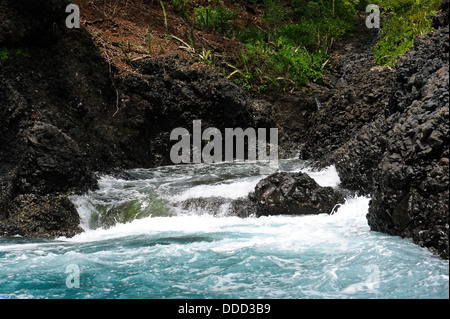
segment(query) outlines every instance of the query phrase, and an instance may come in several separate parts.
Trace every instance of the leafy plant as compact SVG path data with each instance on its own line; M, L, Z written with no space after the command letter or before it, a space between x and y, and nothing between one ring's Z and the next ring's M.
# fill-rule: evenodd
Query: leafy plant
M364 1L352 0L335 0L331 1L319 0L294 0L290 2L292 8L287 11L280 1L272 0L265 0L263 6L265 11L263 18L270 26L265 28L254 26L243 28L237 32L237 38L245 44L247 59L241 59L231 74L234 78L237 74L248 83L260 89L266 89L290 86L303 86L309 81L320 82L326 70L329 49L334 41L340 39L346 34L354 29L357 22L356 14ZM292 14L296 15L296 23L288 22L293 20Z
M290 10L284 7L282 3L280 1L274 0L264 0L264 11L263 18L269 25L274 26L280 25L280 24L286 17L290 12Z
M238 15L234 10L229 9L219 2L217 6L214 8L210 6L204 7L205 6L200 6L194 9L194 21L198 24L206 27L218 32L222 33L226 33L233 29L232 23L238 19Z
M160 1L160 5L161 5L164 17L164 25L166 30L168 30L168 26L167 17L166 11L164 5L162 1Z
M415 0L383 0L380 4L388 15L386 19L382 20L382 27L380 37L375 49L375 63L382 65L386 65L394 67L399 55L406 53L413 47L415 37L420 34L426 33L432 31L431 21L431 17L437 10L441 1L439 0L425 0L421 1Z
M178 37L173 35L168 35L172 38L178 41L183 45L179 47L185 50L189 53L195 56L195 55L199 57L200 62L206 62L207 64L213 66L214 62L211 50L208 50L203 47L201 52L197 52L195 45L190 45L185 41ZM191 33L191 41L193 37L193 33Z
M0 60L5 60L13 58L15 56L22 56L27 58L31 57L31 55L28 49L29 48L20 48L22 47L16 48L0 47Z
M195 49L186 42L180 38L176 36L172 35L168 35L182 44L184 45L179 47L185 50L190 53L195 53L196 51Z
M185 19L189 19L189 14L187 6L188 0L172 0L172 7L175 14Z
M5 47L1 47L0 50L0 60L6 60L8 59L10 55L10 51L9 49Z
M214 62L213 56L211 50L208 50L204 48L202 48L202 52L198 54L201 62L204 62L211 66L215 63Z

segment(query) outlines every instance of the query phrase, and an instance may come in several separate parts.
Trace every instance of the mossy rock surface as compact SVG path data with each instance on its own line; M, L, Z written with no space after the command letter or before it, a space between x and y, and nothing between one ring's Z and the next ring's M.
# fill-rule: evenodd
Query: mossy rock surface
M104 228L106 229L114 226L117 224L123 224L131 222L136 219L140 219L152 216L153 217L168 217L173 215L165 200L156 197L156 195L152 195L143 200L139 200L137 199L125 202L115 205L106 205L97 207L97 212L91 215L90 223L90 228L95 229L100 228Z

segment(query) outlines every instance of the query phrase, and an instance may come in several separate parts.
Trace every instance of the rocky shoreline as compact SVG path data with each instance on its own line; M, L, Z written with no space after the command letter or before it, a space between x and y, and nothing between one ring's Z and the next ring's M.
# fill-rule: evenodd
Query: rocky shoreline
M89 33L83 29L68 29L63 25L65 20L64 2L41 0L27 6L20 1L1 0L0 5L0 45L14 48L27 47L32 58L18 55L0 62L0 236L18 235L32 237L72 236L80 231L78 215L68 196L97 188L97 173L122 174L124 169L170 165L170 131L177 127L191 127L193 120L201 118L205 127L274 127L260 112L264 107L250 98L242 89L210 69L190 62L176 55L170 55L160 59L133 62L134 73L122 75L101 56ZM48 19L42 19L34 14L33 8L47 13Z
M324 156L325 162L333 161L339 174L343 179L343 185L371 195L371 201L367 217L371 229L403 237L412 238L415 243L428 248L442 257L448 259L449 169L449 138L449 75L448 71L449 49L448 1L442 1L439 14L434 19L433 25L437 30L416 38L414 48L399 59L394 73L384 70L374 72L389 72L384 77L385 85L376 85L368 90L363 90L361 98L367 101L367 105L374 104L372 119L353 132L352 137L339 144L333 143L336 150ZM327 113L325 109L325 113L331 121L327 123L334 128L335 122L349 117L347 112L341 116L333 110ZM331 107L338 105L332 102Z
M347 54L346 63L349 57L356 64L344 63L338 71L339 79L332 78L332 87L322 109L310 119L308 135L304 136L301 157L305 159L317 159L318 167L334 163L344 186L372 196L367 218L371 229L411 239L416 243L429 249L444 258L448 259L449 209L449 81L448 65L449 57L449 32L448 17L449 1L442 1L439 12L433 19L434 31L417 37L413 49L399 59L395 70L370 65L371 50L356 48ZM362 37L361 44L366 43Z
M367 220L372 230L409 238L448 260L449 140L449 122L448 67L449 49L448 0L442 1L440 13L434 18L435 31L417 38L413 49L401 58L395 70L373 65L373 49L377 36L376 30L360 29L353 37L335 46L332 64L334 68L322 86L311 85L306 92L290 96L251 95L212 70L175 55L132 62L133 73L120 74L109 61L102 57L88 31L64 28L64 1L40 0L24 8L23 1L0 0L0 46L27 47L32 58L20 55L0 62L0 236L54 237L75 235L80 232L78 214L68 198L73 193L83 193L98 186L96 173L122 174L124 169L170 165L170 131L177 127L191 127L193 119L201 119L204 127L256 127L261 128L280 127L280 155L288 157L299 152L301 158L313 161L318 168L334 164L345 187L372 196ZM260 182L251 196L236 207L236 214L244 217L242 206L249 207L259 215L276 214L285 208L295 214L303 213L299 206L309 213L331 212L328 206L342 202L342 195L318 189L305 176L277 173ZM307 201L296 191L305 186L325 195L329 200ZM46 20L32 14L37 10L46 13ZM324 202L328 205L324 210L315 204Z

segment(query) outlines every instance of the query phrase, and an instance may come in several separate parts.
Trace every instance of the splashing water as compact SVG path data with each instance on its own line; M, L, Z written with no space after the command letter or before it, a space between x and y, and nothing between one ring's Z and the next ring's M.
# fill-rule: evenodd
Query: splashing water
M100 190L72 198L81 217L84 232L72 238L59 238L55 240L42 240L17 237L0 239L0 294L8 298L449 298L449 263L434 256L427 250L398 237L370 231L366 217L370 198L347 195L347 201L332 215L250 217L243 219L228 215L229 201L248 195L263 176L259 175L261 163L223 163L208 165L187 165L131 170L132 180L123 180L105 176L100 181ZM305 171L321 185L339 188L339 179L334 166L318 172L307 167L305 162L297 160L285 160L280 162L282 171ZM197 206L184 206L183 202L200 199Z

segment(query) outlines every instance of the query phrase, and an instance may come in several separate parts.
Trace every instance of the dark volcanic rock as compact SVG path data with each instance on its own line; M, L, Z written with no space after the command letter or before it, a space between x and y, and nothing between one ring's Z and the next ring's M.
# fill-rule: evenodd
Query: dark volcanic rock
M15 187L17 192L24 194L27 193L35 193L46 194L54 192L62 192L74 189L80 191L84 191L95 188L97 183L94 177L83 160L83 155L77 143L64 133L51 124L39 122L35 122L33 126L26 130L24 134L27 140L27 150L19 170Z
M371 229L410 238L416 243L429 249L444 258L449 256L449 116L449 33L448 18L449 0L443 0L438 14L433 21L435 31L416 37L413 50L400 57L395 70L370 66L371 60L364 59L352 69L343 68L345 81L332 82L334 89L342 87L342 93L336 91L311 120L310 133L305 139L302 157L317 159L321 166L335 164L343 185L372 195L367 218ZM356 95L350 96L351 89L345 85L346 81L358 89ZM346 56L356 58L358 54L356 50ZM320 147L314 148L314 143Z
M342 204L345 200L344 196L330 187L322 187L315 182L311 177L304 173L292 173L281 172L273 174L262 180L257 184L253 193L249 195L248 199L243 199L233 202L231 210L238 216L245 217L252 214L257 216L272 215L299 215L332 213L337 204Z
M17 196L9 205L11 211L16 212L10 216L6 223L0 223L0 236L20 235L27 237L53 238L62 236L71 237L82 231L79 225L80 221L78 213L71 202L66 195L58 194L39 195L27 194Z
M66 17L65 8L72 1L64 0L35 0L31 1L23 0L0 0L0 45L6 44L11 45L19 45L24 43L31 44L41 44L45 42L52 41L56 38L55 29L62 27Z
M449 25L449 1L447 0L443 0L440 5L438 13L433 17L433 19L432 24L433 28L437 29L441 27L445 27Z
M211 197L203 198L199 198L191 198L183 201L177 204L177 206L184 210L191 212L194 211L198 213L205 213L213 215L217 215L221 213L221 212L226 213L226 209L231 200L221 197ZM225 209L221 210L223 206Z
M257 206L257 215L276 215L280 214L295 215L331 213L336 204L340 204L344 202L344 198L341 194L329 187L321 187L310 177L304 173L288 173L282 172L273 174L258 183L252 196Z
M80 193L96 187L97 183L88 161L84 141L91 140L93 144L104 144L104 139L98 137L93 139L91 133L97 130L92 123L92 117L83 124L69 110L68 99L74 92L87 95L87 90L103 87L108 81L107 63L99 63L100 56L91 43L85 41L91 37L86 31L78 30L66 32L60 27L65 18L64 1L0 1L1 26L3 33L0 42L7 47L25 46L29 52L28 56L14 55L0 62L0 226L2 235L17 235L41 237L72 236L80 231L78 214L67 196L72 192ZM108 90L104 90L105 95L98 99L97 89L90 100L97 106L103 105L99 100L106 98ZM24 19L15 20L16 15Z
M170 132L177 127L192 128L192 121L200 119L204 128L273 127L267 117L256 112L257 104L240 88L210 69L183 60L176 56L134 62L135 71L123 76L102 57L91 36L85 29L68 29L64 26L66 1L52 0L0 0L0 45L10 52L19 47L26 48L29 54L12 54L6 59L0 59L0 230L5 235L19 234L42 237L72 235L80 230L73 216L74 208L66 196L96 188L95 172L120 174L122 169L170 164L170 148L175 142L170 140ZM44 221L48 221L49 226L45 228Z
M141 167L147 167L153 165L171 165L170 155L171 146L176 142L170 140L170 133L174 128L183 127L192 133L193 120L202 120L202 130L212 126L224 132L225 128L250 127L258 128L271 127L271 122L265 117L258 116L257 105L242 89L211 69L194 64L175 55L171 55L157 60L149 59L134 62L133 65L140 73L121 78L121 90L123 94L123 103L115 118L122 123L122 130L118 133L128 161L132 161L134 166Z
M380 132L385 129L385 113L388 108L395 74L394 70L388 67L375 66L373 62L374 58L373 47L377 40L377 33L372 29L367 29L363 21L357 32L351 37L336 47L332 57L334 68L325 80L329 86L323 89L329 92L320 98L321 106L309 119L308 130L302 139L303 143L300 148L300 158L315 161L318 167L323 167L335 164L343 186L366 194L370 193L372 186L372 172L371 168L377 165L384 150L386 142L384 136L373 132Z
M371 229L411 238L418 244L429 248L444 258L449 257L449 83L448 50L449 28L447 27L417 38L415 48L409 53L400 59L397 65L397 84L392 106L396 109L391 116L387 118L387 126L391 128L386 133L386 137L389 142L387 148L374 172L374 190L367 217Z

